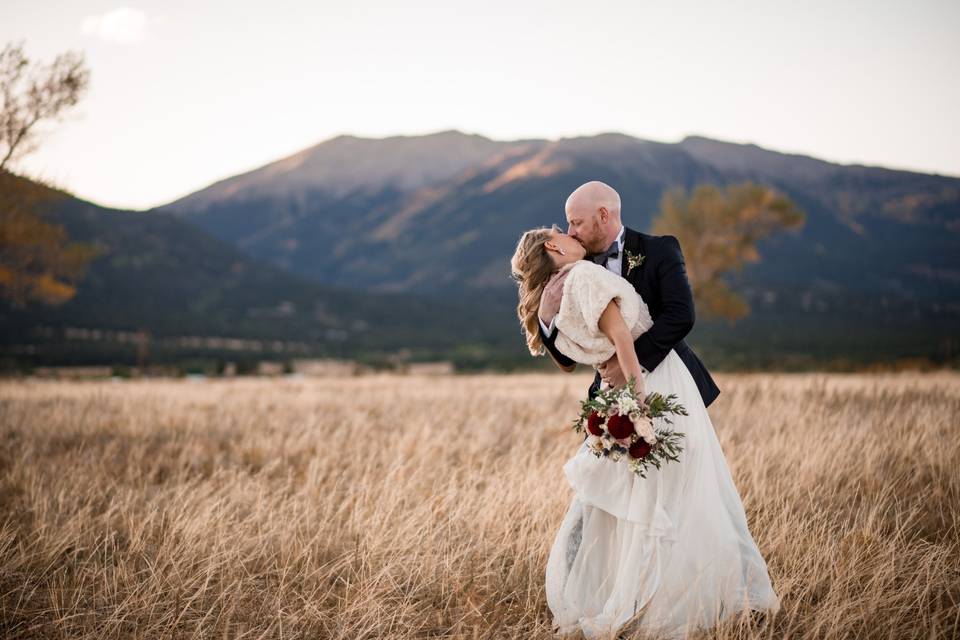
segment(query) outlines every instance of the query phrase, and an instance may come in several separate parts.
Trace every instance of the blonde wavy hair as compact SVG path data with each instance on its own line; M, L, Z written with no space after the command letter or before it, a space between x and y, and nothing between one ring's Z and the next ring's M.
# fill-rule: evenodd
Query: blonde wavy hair
M532 229L522 233L511 261L511 276L518 284L518 300L517 313L526 338L527 347L532 355L537 356L545 354L545 348L541 339L537 317L543 289L557 268L544 245L553 233L560 229L554 224L551 228L543 227Z

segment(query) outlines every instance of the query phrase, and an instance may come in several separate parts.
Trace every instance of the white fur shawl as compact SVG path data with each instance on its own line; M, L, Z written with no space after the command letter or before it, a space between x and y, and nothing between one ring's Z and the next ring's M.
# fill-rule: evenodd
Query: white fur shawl
M597 365L609 359L615 352L614 344L600 331L598 324L600 316L611 300L617 300L624 319L634 339L649 329L653 323L646 304L628 281L605 268L590 261L582 260L562 268L570 271L563 285L560 307L556 320L558 333L554 344L561 353L582 364Z

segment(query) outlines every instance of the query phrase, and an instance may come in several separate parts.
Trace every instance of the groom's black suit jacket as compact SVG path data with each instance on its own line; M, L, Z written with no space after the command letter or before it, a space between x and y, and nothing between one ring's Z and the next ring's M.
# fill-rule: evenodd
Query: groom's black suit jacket
M692 293L686 274L684 259L677 239L672 235L656 236L641 233L626 227L624 234L624 251L621 275L630 282L646 303L653 320L653 326L634 341L639 363L652 372L673 348L686 365L698 387L706 407L721 393L705 366L683 339L694 326L695 315ZM567 367L574 365L574 361L560 353L554 344L558 332L555 326L549 337L540 329L541 336L546 347L560 364ZM630 271L626 252L636 256L644 256L642 263ZM593 398L600 385L599 372L589 390L589 396Z

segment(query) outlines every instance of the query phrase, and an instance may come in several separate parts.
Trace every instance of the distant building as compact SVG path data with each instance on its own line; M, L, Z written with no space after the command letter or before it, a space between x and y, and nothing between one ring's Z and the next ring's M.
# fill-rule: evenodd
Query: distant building
M264 361L259 361L257 367L257 375L270 376L281 376L284 372L284 365L282 362Z
M292 363L293 372L306 376L321 377L342 377L355 375L358 371L358 367L356 363L348 360L326 359L294 359Z
M410 375L451 375L455 373L455 367L453 363L448 361L437 361L435 362L426 362L410 363L406 365L406 373Z
M38 377L62 379L101 378L107 378L112 376L113 372L111 366L62 366L60 367L38 367L34 369L34 375Z

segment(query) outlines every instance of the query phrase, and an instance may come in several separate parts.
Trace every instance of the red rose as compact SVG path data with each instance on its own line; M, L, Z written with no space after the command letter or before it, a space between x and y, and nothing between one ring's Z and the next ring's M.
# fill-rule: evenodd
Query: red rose
M597 412L593 411L588 417L587 428L590 433L596 436L601 436L603 433L602 427L603 419Z
M607 427L610 434L615 438L620 439L629 437L634 431L634 426L631 420L626 416L615 414L609 418Z
M630 456L636 459L641 459L647 456L651 450L651 445L641 438L639 439L629 447L629 452Z

